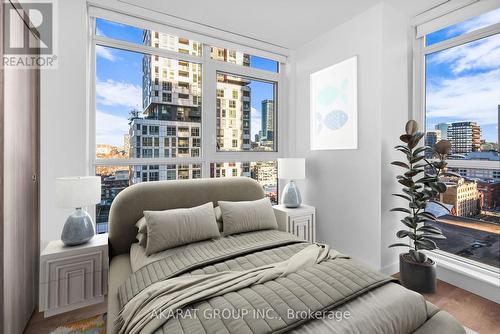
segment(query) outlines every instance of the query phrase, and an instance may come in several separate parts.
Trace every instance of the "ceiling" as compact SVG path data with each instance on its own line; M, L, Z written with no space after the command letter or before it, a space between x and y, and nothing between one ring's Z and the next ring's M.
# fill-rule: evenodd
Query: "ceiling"
M248 1L234 0L185 0L181 1L149 0L120 0L120 1L212 27L242 35L284 47L294 49L315 37L343 23L372 6L380 2L380 0L312 0L308 1L298 0L252 0ZM411 17L448 0L385 0Z

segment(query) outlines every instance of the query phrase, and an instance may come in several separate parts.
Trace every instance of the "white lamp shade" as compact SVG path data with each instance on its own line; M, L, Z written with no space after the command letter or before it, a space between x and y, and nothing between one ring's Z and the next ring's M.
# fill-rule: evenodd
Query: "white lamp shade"
M283 179L288 179L292 180L305 179L305 158L283 158L278 160L278 178Z
M101 196L101 178L98 176L86 176L82 177L64 177L56 179L56 203L58 207L71 208L76 208L95 204L100 202Z

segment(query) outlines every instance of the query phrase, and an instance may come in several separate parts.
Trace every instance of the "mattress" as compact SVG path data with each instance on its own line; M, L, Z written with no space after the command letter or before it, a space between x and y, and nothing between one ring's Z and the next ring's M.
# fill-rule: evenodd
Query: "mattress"
M299 327L292 329L291 333L410 333L420 328L422 333L427 333L423 325L439 328L441 322L446 322L446 329L443 328L442 333L463 333L463 328L448 315L440 314L439 319L434 321L432 325L427 324L436 313L444 313L428 305L421 295L406 289L395 283L388 283L362 294L355 299L328 311L316 319L310 321ZM186 250L186 246L180 247L162 252L149 257L145 255L144 249L137 244L133 244L129 255L120 255L112 260L110 268L110 276L108 324L108 333L113 333L112 324L119 310L117 294L118 288L123 285L129 275L150 264L164 258L173 256ZM242 265L243 261L235 261ZM210 268L204 272L210 272Z

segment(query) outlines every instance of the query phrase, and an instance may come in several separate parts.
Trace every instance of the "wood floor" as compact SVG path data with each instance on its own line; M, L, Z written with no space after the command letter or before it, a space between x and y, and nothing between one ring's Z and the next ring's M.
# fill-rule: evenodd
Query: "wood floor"
M436 294L424 294L424 297L430 302L451 314L461 322L465 326L481 334L500 333L500 305L474 294L442 281L438 281L437 290Z
M469 292L439 280L436 294L425 294L424 297L430 302L453 315L465 326L481 334L488 334L499 333L500 325L500 305ZM52 330L63 324L92 317L106 312L106 301L97 305L91 306L45 319L43 317L43 313L35 313L30 320L24 334L47 334Z
M48 318L44 318L43 313L35 311L25 329L24 334L47 334L51 331L64 324L67 324L76 321L90 318L100 314L106 313L107 307L107 298L105 301L99 304L89 306L76 310L53 316Z

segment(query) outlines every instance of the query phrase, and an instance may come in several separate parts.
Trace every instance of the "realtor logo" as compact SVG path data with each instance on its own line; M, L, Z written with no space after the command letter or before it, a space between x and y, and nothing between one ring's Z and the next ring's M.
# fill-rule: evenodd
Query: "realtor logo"
M11 2L8 0L4 0L3 4L4 28L4 52L3 67L49 67L54 68L57 57L55 54L55 25L54 4L51 0L38 1L34 0L28 1Z

